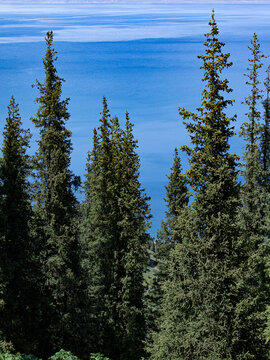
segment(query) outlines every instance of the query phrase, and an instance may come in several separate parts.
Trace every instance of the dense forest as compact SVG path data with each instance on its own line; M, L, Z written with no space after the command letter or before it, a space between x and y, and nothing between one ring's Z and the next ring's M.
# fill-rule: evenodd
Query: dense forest
M218 39L219 31L213 10L209 32L205 36L205 52L200 56L204 87L200 104L194 113L180 106L179 113L190 136L190 145L176 144L166 191L167 210L156 240L151 239L148 231L151 217L148 197L139 180L140 162L137 152L138 145L133 133L133 124L127 111L124 127L110 113L106 98L103 98L101 118L93 132L92 145L87 157L85 178L81 179L70 170L72 146L71 133L65 125L70 116L68 109L69 99L62 99L62 87L64 80L58 74L56 67L57 54L53 44L53 32L49 31L46 37L47 50L43 59L44 81L36 81L38 111L32 118L33 125L39 130L38 149L34 155L29 155L31 132L23 128L18 105L13 95L8 106L0 163L0 360L27 359L76 360L80 359L141 360L270 360L270 254L269 250L270 218L270 66L266 70L265 82L260 82L265 56L260 49L259 39L255 33L249 46L250 56L245 76L249 95L243 101L246 107L245 121L241 126L240 135L245 143L244 158L230 152L230 140L235 134L233 123L237 116L230 117L225 113L232 104L230 83L221 73L231 67L230 54L223 51L225 44ZM189 168L184 174L180 154L189 158ZM80 203L77 198L78 190L85 195Z

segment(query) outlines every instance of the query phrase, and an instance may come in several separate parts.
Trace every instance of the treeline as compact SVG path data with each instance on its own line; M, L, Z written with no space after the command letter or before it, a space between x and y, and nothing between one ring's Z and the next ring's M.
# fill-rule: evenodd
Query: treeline
M137 144L132 132L133 126L127 112L124 128L120 127L117 117L111 118L105 97L103 101L103 110L98 129L94 129L93 148L88 154L86 179L82 185L70 169L71 133L66 127L66 122L69 118L68 105L69 99L61 99L63 79L58 76L55 66L56 53L53 47L53 32L48 32L46 37L47 51L43 60L45 75L44 83L37 81L36 85L39 95L36 101L39 107L32 121L39 131L38 150L32 158L27 154L30 132L23 130L18 106L12 96L10 103L3 136L3 144L0 171L1 186L0 211L1 230L0 239L0 282L1 286L0 301L0 315L1 347L5 350L14 349L23 353L32 353L45 359L61 349L66 349L83 358L88 358L90 353L102 352L113 359L139 359L143 351L142 340L145 334L143 303L143 275L147 261L149 210L148 199L139 181L139 159L136 152ZM81 185L85 194L85 199L80 205L74 194Z
M251 93L244 100L247 109L246 120L241 127L241 135L246 144L242 163L236 154L230 153L229 141L234 134L233 122L237 117L227 117L226 110L234 101L228 97L232 90L227 79L222 77L222 71L230 67L229 54L223 52L224 44L218 40L219 31L213 13L205 43L205 53L199 57L202 61L204 87L201 104L195 113L179 107L179 112L190 135L191 146L181 146L191 164L186 173L182 172L179 150L175 150L172 169L166 189L167 212L153 248L157 264L154 275L147 284L145 280L146 267L149 261L147 249L152 241L147 231L150 225L149 199L139 181L139 159L136 151L137 143L132 133L133 126L127 112L125 126L121 128L117 116L111 118L105 96L99 126L93 131L93 146L88 155L84 183L70 171L71 135L65 124L69 118L68 99L61 99L63 79L59 77L55 66L56 52L53 48L53 32L48 32L46 37L47 49L44 60L45 81L35 83L40 96L36 99L39 108L32 121L39 130L38 150L34 156L28 156L30 133L22 128L18 105L12 96L4 129L0 176L0 348L4 351L17 351L34 354L45 359L61 349L68 350L82 359L89 358L89 353L101 353L113 360L138 360L144 358L155 360L265 360L269 358L270 314L270 262L269 251L270 215L270 66L262 90L259 78L263 57L257 35L252 37L246 83ZM86 199L79 203L75 196L77 189L82 189Z
M42 360L31 354L12 353L10 351L4 352L3 353L0 349L0 360ZM69 351L66 351L62 349L56 353L47 360L80 360L77 356L73 354ZM99 353L91 353L90 356L89 360L110 360L110 359Z

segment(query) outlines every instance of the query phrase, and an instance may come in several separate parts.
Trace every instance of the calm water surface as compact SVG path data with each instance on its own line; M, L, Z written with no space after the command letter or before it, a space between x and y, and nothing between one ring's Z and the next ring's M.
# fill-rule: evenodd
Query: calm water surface
M102 109L102 95L107 96L111 114L119 116L120 120L124 121L125 110L128 110L135 125L134 132L139 141L139 152L141 160L141 181L151 199L153 224L151 232L154 236L164 215L164 186L167 182L166 175L170 170L174 148L188 143L188 136L178 114L178 106L194 110L199 106L202 91L200 63L196 56L203 52L204 33L209 29L208 23L213 5L93 5L38 5L34 2L33 5L0 5L0 129L2 133L10 97L13 94L19 103L24 126L32 128L30 117L35 114L37 107L34 101L38 94L31 86L36 79L43 80L42 58L45 50L44 36L49 29L55 32L55 45L59 58L56 65L60 76L66 80L63 89L63 96L71 98L69 108L71 116L67 126L72 130L74 150L72 156L72 167L75 173L84 176L86 153L92 147L92 129L98 125L99 114ZM228 111L231 115L237 111L238 119L235 125L237 130L244 119L245 106L240 103L248 93L244 76L249 54L247 47L254 32L258 34L263 52L270 56L270 5L216 5L215 9L220 31L220 38L226 43L225 51L230 53L234 65L226 74L234 91L232 95L236 101L234 107ZM236 136L232 141L232 150L241 154L243 144ZM37 134L33 128L32 152L36 149L35 141ZM187 160L183 158L183 166L187 169ZM266 59L265 64L270 64L270 60Z

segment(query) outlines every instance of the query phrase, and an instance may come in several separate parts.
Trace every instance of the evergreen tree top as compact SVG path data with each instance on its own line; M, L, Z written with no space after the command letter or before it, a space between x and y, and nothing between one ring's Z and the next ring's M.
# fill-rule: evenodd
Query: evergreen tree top
M266 71L267 75L265 81L264 80L265 91L266 95L264 101L263 99L264 115L264 123L261 130L261 156L264 174L263 175L263 184L268 190L269 192L270 184L270 127L270 97L269 99L270 91L270 66L269 66Z
M179 213L183 206L188 204L188 190L186 184L186 178L182 173L182 169L181 162L177 148L175 148L173 162L171 169L171 174L168 176L169 182L167 186L165 186L166 190L166 196L165 200L167 204L167 209L168 209L166 213L167 217L178 217Z
M247 68L248 73L244 75L249 79L246 82L247 85L251 86L251 91L250 95L246 97L244 102L248 107L249 111L245 114L248 118L249 122L244 122L241 127L241 134L247 141L247 149L255 143L259 136L260 128L259 123L261 115L260 111L258 109L258 103L262 98L262 91L259 87L260 83L258 76L259 75L258 71L263 65L261 59L265 57L260 49L260 45L257 34L255 32L251 41L251 46L248 46L248 48L251 52L251 57L252 58L248 59L249 65Z
M14 95L12 96L8 108L8 114L4 128L3 135L3 142L1 164L1 192L5 194L5 203L12 203L16 197L18 202L21 198L28 199L27 191L29 184L27 178L30 172L30 167L29 157L26 153L31 135L29 129L27 130L22 129L22 123L19 111L19 106L15 101ZM7 204L7 206L12 206L11 204ZM6 213L5 216L9 216Z
M102 117L100 119L100 125L98 129L100 133L100 135L98 136L100 144L100 149L99 149L105 156L106 157L110 158L111 156L111 142L110 138L112 132L111 125L112 127L110 114L107 103L107 100L105 96L103 96L103 109L101 113ZM102 159L104 160L106 164L106 162L105 158Z
M61 100L62 88L62 84L65 80L61 78L57 75L57 70L54 63L57 59L57 51L54 50L52 46L53 42L53 31L48 31L45 39L47 46L45 57L43 59L43 64L45 72L45 80L43 84L37 80L35 85L38 89L41 95L35 100L40 105L36 117L31 119L35 125L40 128L41 135L45 134L49 127L54 127L56 131L64 131L67 138L72 134L65 129L65 121L69 119L70 115L66 108L70 99Z
M129 113L130 112L126 111L126 115L125 130L126 134L133 138L133 141L134 141L134 144L135 148L139 147L137 145L138 141L134 139L133 136L133 132L132 134L133 126L135 126L131 123Z
M123 145L126 154L130 156L130 161L134 162L133 163L134 168L135 172L136 173L132 174L138 178L139 176L139 172L140 162L138 154L134 151L138 148L138 141L134 138L133 131L133 126L135 126L131 123L130 118L128 111L126 111L126 118L124 134Z
M9 167L14 166L18 166L18 161L23 161L25 164L28 157L26 154L26 150L29 145L29 141L31 136L29 130L24 130L21 128L22 124L21 118L19 112L19 106L16 102L14 96L12 96L8 108L8 116L7 116L3 134L4 139L3 142L3 150L2 148L3 157L2 161L5 162L2 164ZM20 170L26 169L26 165Z
M186 146L182 147L190 157L191 168L189 172L189 176L191 183L201 186L205 183L206 177L209 178L209 173L206 172L206 164L208 169L216 169L224 164L224 155L227 155L227 160L235 163L237 156L229 154L229 139L234 133L231 123L236 117L227 117L225 110L228 105L232 105L234 101L230 99L226 99L224 95L232 92L227 79L221 79L221 72L225 69L230 67L233 63L228 61L230 54L221 52L225 44L218 39L219 31L215 20L214 9L209 23L210 27L210 32L205 34L206 40L204 44L206 49L204 54L197 57L203 61L201 68L205 70L202 81L207 82L202 93L202 101L201 106L197 109L198 114L189 111L184 108L179 108L179 112L184 120L191 118L191 123L184 121L187 129L190 134L191 142L194 148L191 148Z
M102 116L100 120L100 124L101 123L99 130L100 128L101 132L104 132L106 128L107 132L109 127L110 129L110 113L108 107L107 100L105 96L103 96L103 109L101 113L100 113Z

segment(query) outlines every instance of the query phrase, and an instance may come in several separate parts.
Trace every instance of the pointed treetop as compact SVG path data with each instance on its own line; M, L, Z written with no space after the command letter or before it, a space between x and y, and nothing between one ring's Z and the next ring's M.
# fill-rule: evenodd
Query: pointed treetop
M19 113L19 106L16 102L14 97L12 94L10 102L8 106L8 116L6 119L6 123L4 129L3 136L4 134L3 153L7 151L7 147L13 146L16 148L18 144L23 154L25 152L25 148L28 147L30 138L31 136L29 130L22 130L21 128L22 124L21 117ZM11 143L10 135L16 137L16 143Z
M165 200L167 204L168 209L166 213L168 217L177 217L179 214L181 209L188 204L188 195L187 182L185 177L182 173L182 169L181 162L177 148L175 148L174 153L173 164L171 168L171 174L168 176L169 182L167 186L165 186L166 192L166 196Z
M103 105L103 112L102 110L101 115L103 115L104 119L105 117L109 117L109 111L106 97L104 95L103 97L103 103L102 101Z
M269 99L270 91L270 66L266 69L267 76L264 82L266 96L264 100L263 99L264 115L264 123L261 130L261 156L264 174L263 175L263 185L268 189L270 189L270 97Z
M58 53L52 48L53 40L53 32L49 30L45 39L47 44L46 54L43 60L45 79L43 84L37 80L33 86L38 88L40 95L36 100L36 103L40 104L36 117L33 117L32 120L36 126L40 128L40 133L43 137L49 128L53 126L55 130L60 131L64 130L65 123L70 117L67 107L70 99L61 100L62 90L62 83L66 81L57 75L57 70L54 63L57 59L56 54ZM69 131L65 130L68 137L72 134Z
M102 100L103 108L101 113L100 113L102 116L100 120L100 125L98 129L101 131L101 136L109 136L109 130L111 126L110 121L110 113L108 107L107 100L105 96L103 96L103 102Z
M213 9L212 12L212 18L209 23L211 28L209 32L205 34L206 40L204 44L206 48L204 55L199 55L198 58L203 60L203 65L200 67L206 71L202 80L207 82L206 88L210 90L204 89L202 96L203 104L206 109L209 109L211 104L210 105L209 101L217 100L224 101L224 98L220 95L220 91L224 91L228 93L232 91L232 89L228 87L228 80L220 80L220 74L224 68L228 68L232 66L232 62L227 62L230 55L229 53L223 54L222 49L225 43L218 40L217 35L219 34L219 30L217 24L215 20L215 14ZM233 103L233 100L228 100L220 105L226 106ZM203 107L198 110L203 111ZM218 106L216 110L220 109Z
M197 57L204 62L200 69L204 69L204 73L202 81L206 82L204 90L203 88L201 106L197 108L198 113L194 113L189 111L184 108L179 108L179 113L183 118L187 129L190 134L192 144L194 148L183 146L182 148L190 157L189 161L191 165L189 173L190 184L198 184L195 186L200 186L205 183L205 178L209 179L205 165L211 166L213 170L220 167L224 155L227 154L228 158L233 157L235 161L237 157L228 153L229 149L229 139L234 133L231 123L236 117L228 117L225 111L228 105L232 105L234 101L230 99L225 98L226 94L232 92L228 80L221 77L222 71L230 67L233 63L228 61L230 54L221 52L225 44L219 40L217 36L219 32L215 19L213 10L211 22L209 22L210 28L210 32L205 34L206 39L205 44L205 53ZM191 119L191 122L187 122L186 119Z
M52 49L53 39L54 38L53 31L48 31L46 35L45 39L47 46L47 52L51 51L53 53L57 53L53 50L55 49Z
M248 73L244 75L249 79L246 82L247 85L251 86L251 91L250 95L246 97L244 102L248 107L249 111L245 114L248 118L248 122L244 122L241 127L241 134L247 141L247 148L254 145L258 139L260 130L259 121L260 123L261 114L258 108L258 103L262 98L262 90L259 88L260 82L258 78L259 74L259 70L263 65L261 59L265 57L260 49L260 45L257 34L255 32L251 41L251 46L248 46L248 48L251 52L251 57L252 58L248 59L249 65L247 68Z
M58 59L56 55L57 53L57 51L52 48L54 36L53 33L53 31L48 31L46 35L45 39L47 46L46 54L44 59L43 60L44 67L48 70L46 74L46 80L49 81L51 76L52 77L52 81L53 80L57 73L55 66L53 66L53 62L58 60L56 59ZM62 80L60 81L64 82L64 80L57 77L57 79Z
M130 122L130 118L129 113L130 112L126 111L126 130L131 124L132 126L133 128L133 126Z
M18 113L19 109L19 108L18 104L16 104L14 96L12 94L11 98L10 103L8 106L8 115L7 122L8 122L13 119L14 119L15 112L16 113ZM21 120L20 116L19 119L20 120Z

